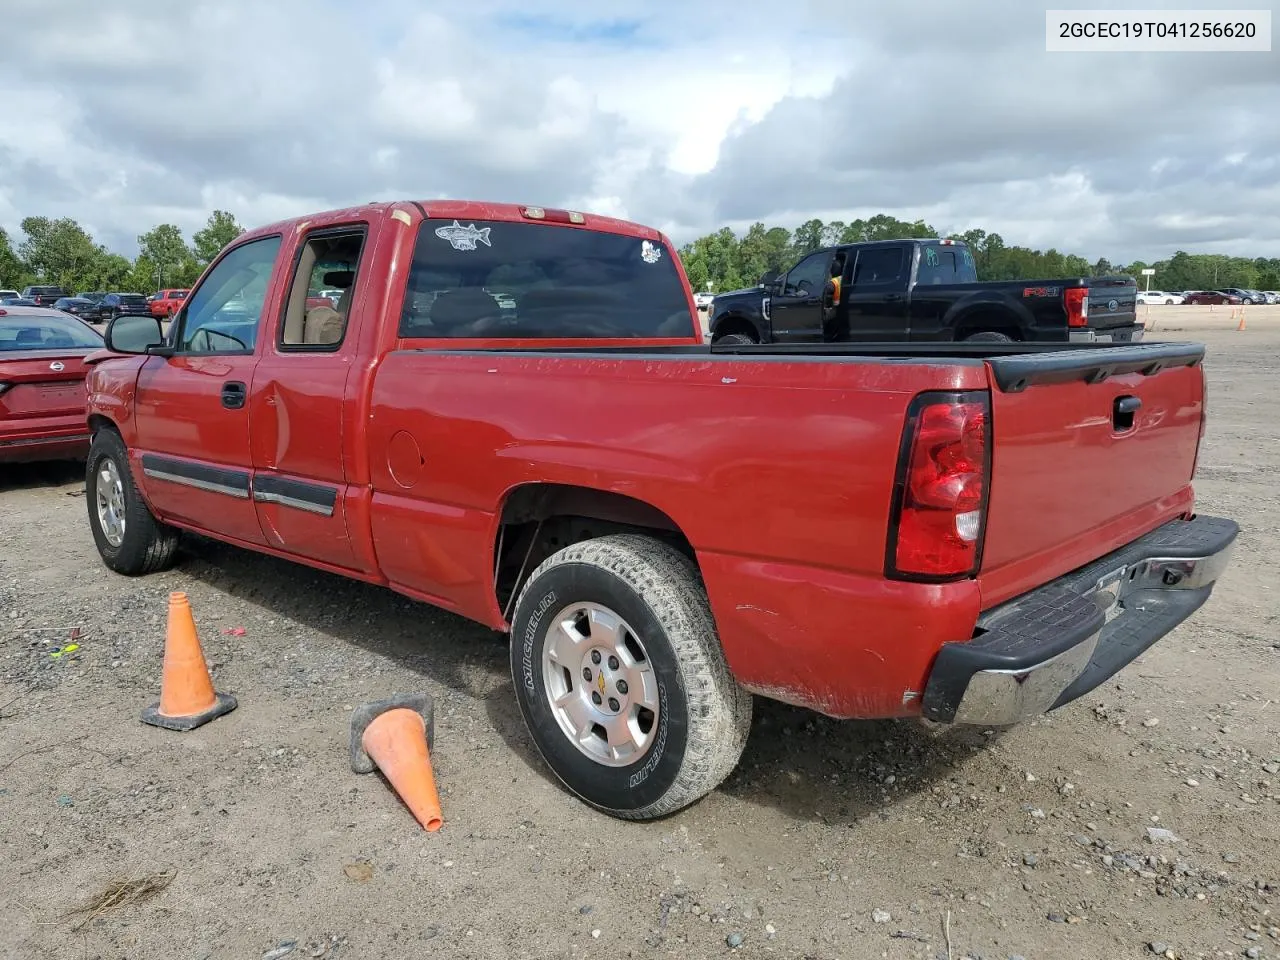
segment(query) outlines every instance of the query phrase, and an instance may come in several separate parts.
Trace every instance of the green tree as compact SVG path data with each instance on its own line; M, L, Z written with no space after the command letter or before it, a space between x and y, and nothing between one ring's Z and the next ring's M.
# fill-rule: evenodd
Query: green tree
M823 222L817 219L810 219L795 229L793 239L793 259L797 259L823 247L825 238L825 228Z
M214 210L204 228L194 233L192 246L195 260L199 267L207 266L221 251L228 244L243 232L244 228L239 225L231 213L221 210Z
M101 252L90 236L74 219L67 218L27 217L20 223L26 238L20 245L19 254L38 279L74 290L87 289L85 281L93 276Z
M0 288L13 289L20 289L27 285L27 281L31 278L29 269L13 248L7 232L0 226Z
M192 254L186 244L178 227L172 224L162 224L137 237L140 251L139 260L146 259L153 268L155 272L146 288L152 290L161 288L177 281L183 265L192 259ZM135 279L137 273L135 264Z

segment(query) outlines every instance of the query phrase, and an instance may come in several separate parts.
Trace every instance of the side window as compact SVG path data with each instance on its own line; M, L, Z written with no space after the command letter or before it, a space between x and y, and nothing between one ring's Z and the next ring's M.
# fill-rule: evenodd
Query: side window
M903 271L904 251L902 247L879 247L859 251L852 284L859 288L869 286L891 284L901 279Z
M830 251L823 251L810 255L802 260L787 273L782 293L785 296L819 295L828 277L828 267L831 256Z
M251 353L254 348L272 272L281 243L279 235L247 242L228 253L190 296L186 304L177 350L182 353Z
M360 260L366 236L364 229L324 230L309 236L300 251L280 328L280 348L290 351L315 351L336 350L344 340Z

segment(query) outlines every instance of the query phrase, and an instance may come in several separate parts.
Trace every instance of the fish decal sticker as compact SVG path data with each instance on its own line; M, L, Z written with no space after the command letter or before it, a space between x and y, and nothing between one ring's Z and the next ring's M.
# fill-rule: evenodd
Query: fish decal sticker
M643 240L641 247L641 258L645 263L652 264L657 263L661 256L661 248L647 240Z
M436 236L450 243L455 250L462 251L473 251L478 249L477 244L482 242L487 248L492 246L489 237L491 227L477 228L474 223L463 226L455 219L451 225L439 227L435 231Z

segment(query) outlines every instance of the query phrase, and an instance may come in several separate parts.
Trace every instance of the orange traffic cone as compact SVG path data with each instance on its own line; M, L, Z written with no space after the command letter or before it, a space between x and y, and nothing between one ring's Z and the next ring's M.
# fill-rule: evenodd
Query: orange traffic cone
M430 746L434 738L434 709L432 699L426 694L410 694L362 705L353 712L351 723L351 763L354 773L369 773L378 768L420 824L428 831L438 831L443 822L440 802L430 761Z
M198 638L189 601L185 592L170 593L160 702L144 710L141 716L143 722L170 730L189 731L231 711L237 706L236 698L228 694L218 694L213 687Z
M1246 329L1244 308L1242 305L1239 315L1239 322L1237 328L1238 331L1243 331Z

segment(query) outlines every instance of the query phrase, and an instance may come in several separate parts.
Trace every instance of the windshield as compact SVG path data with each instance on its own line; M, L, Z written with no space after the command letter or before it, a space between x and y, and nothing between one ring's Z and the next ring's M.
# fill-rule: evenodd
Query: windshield
M55 316L35 315L11 315L0 318L0 352L66 349L80 347L92 349L103 346L103 340L99 334L78 321Z
M497 221L458 221L426 220L419 230L400 325L402 337L581 338L681 338L694 336L693 317L673 256L662 244L640 238L559 225Z
M978 281L975 263L969 247L959 244L926 243L921 245L917 281L917 285L935 285L973 283Z

